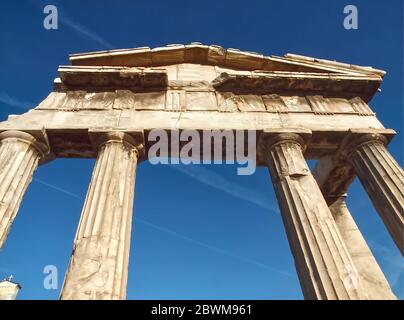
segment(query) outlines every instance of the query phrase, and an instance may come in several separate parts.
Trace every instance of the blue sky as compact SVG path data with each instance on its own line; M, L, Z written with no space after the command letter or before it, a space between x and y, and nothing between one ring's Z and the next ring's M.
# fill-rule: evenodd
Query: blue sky
M380 93L369 103L386 127L395 129L399 133L388 149L403 166L403 4L401 0L375 1L209 1L71 1L7 0L0 3L0 120L5 120L9 114L20 114L38 104L51 90L58 65L68 64L68 53L143 46L153 47L173 43L188 43L194 41L269 54L282 55L288 52L379 68L388 71ZM146 162L139 165L137 173L127 298L135 299L301 299L302 295L267 169L261 167L252 176L237 176L235 167L229 165L181 166L154 166ZM74 235L95 160L59 159L38 169L23 201L6 245L0 253L0 279L13 273L15 281L22 283L19 299L57 299L60 290L46 290L43 286L43 267L54 264L58 269L60 289L71 252ZM403 260L359 182L355 181L349 192L348 206L397 296L404 299L404 275ZM43 6L54 3L60 11L59 30L48 31L43 28ZM359 30L343 29L343 7L348 4L356 4L359 14Z

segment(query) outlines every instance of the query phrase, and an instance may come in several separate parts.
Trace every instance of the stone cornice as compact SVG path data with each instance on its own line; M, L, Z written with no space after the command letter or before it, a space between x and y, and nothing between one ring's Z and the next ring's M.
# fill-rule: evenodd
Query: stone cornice
M148 47L144 47L74 54L70 55L70 62L74 65L109 66L128 66L145 67L166 65L184 63L192 63L214 65L240 70L290 71L307 72L332 72L362 75L377 75L383 78L385 71L367 67L359 66L327 60L291 54L288 54L283 57L275 56L267 56L254 52L243 51L231 48L227 49L216 45L205 45L195 42L187 45L176 44L159 47L152 49Z
M246 93L250 92L257 93L271 93L275 92L282 93L286 93L301 92L307 95L319 94L329 96L336 96L349 98L360 97L366 102L370 101L374 94L380 86L381 80L380 76L362 76L341 74L319 73L276 72L245 72L245 74L240 74L222 73L211 83L216 90Z
M55 87L60 90L67 89L84 89L113 90L118 88L123 89L139 90L147 88L152 89L157 89L166 88L168 80L166 71L164 69L152 68L133 68L111 67L94 67L88 66L84 67L70 66L60 66L58 70L60 78L60 81L55 81Z
M370 100L378 89L381 83L381 77L376 75L356 75L340 73L311 73L280 71L237 71L236 73L224 72L211 82L205 84L206 89L239 93L270 94L275 93L284 94L323 95L329 97L344 97L349 99L360 96L366 103ZM168 81L167 71L163 68L123 67L66 66L60 66L58 70L60 78L56 79L54 85L56 91L79 90L108 91L120 90L143 91L158 91L174 87L180 89L191 84L178 81ZM201 83L196 82L195 86L199 88Z
M267 56L254 52L249 52L231 48L227 49L216 45L204 45L200 43L194 42L188 45L176 44L152 49L147 47L83 53L70 55L70 61L73 67L63 67L59 68L60 80L55 82L56 89L69 88L79 90L84 87L101 88L110 90L123 88L146 91L154 87L166 87L168 82L167 77L163 70L155 69L160 67L185 63L216 66L236 71L235 74L223 73L211 83L219 90L228 90L244 92L260 90L266 92L274 91L290 93L317 94L352 98L359 95L365 102L370 101L378 89L386 72L382 70L293 54L287 54L283 57L275 56Z

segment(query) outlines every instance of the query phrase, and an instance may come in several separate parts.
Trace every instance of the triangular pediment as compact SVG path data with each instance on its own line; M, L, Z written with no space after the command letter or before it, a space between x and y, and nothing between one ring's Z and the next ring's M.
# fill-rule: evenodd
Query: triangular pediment
M155 67L186 63L212 65L236 70L251 71L259 70L264 71L304 72L317 73L332 73L362 76L376 76L383 77L386 72L370 67L366 67L292 54L287 54L283 57L275 56L265 56L259 53L243 51L236 49L224 49L223 47L215 45L205 45L198 43L192 43L188 45L175 44L162 47L153 48L145 47L94 52L75 54L70 55L70 61L72 65L81 66L104 66L127 67Z

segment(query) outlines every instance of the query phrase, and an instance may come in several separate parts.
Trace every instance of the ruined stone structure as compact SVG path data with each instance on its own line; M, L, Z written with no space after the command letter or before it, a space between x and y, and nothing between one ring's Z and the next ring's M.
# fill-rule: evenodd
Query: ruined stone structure
M148 135L152 128L171 129L174 122L177 129L257 130L257 165L268 166L276 194L305 299L396 299L347 207L345 201L350 183L358 176L391 236L402 253L404 248L403 230L404 178L403 171L385 147L395 134L393 130L384 128L368 105L381 83L385 72L377 69L289 54L283 57L265 56L256 53L192 43L188 45L173 45L152 49L147 47L70 55L71 66L60 66L54 85L54 91L34 109L0 123L0 240L3 245L9 232L24 193L38 165L59 157L97 158L74 243L72 255L61 294L61 299L125 299L136 166L141 161L147 159ZM318 159L316 167L311 173L305 159Z
M0 300L15 300L21 287L19 284L12 281L12 276L0 281Z

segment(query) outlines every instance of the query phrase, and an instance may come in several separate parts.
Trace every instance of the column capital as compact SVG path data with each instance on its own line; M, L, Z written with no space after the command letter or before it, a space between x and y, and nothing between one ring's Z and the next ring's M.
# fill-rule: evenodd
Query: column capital
M294 133L281 133L274 135L267 138L265 142L266 142L266 146L268 149L272 149L274 147L279 144L286 143L295 143L300 145L303 150L305 147L305 142L303 138L298 134Z
M11 140L18 141L26 144L33 147L38 153L40 158L40 164L48 160L50 153L50 149L46 133L44 130L29 133L24 131L14 130L8 130L0 133L0 141Z
M340 153L344 156L350 157L353 152L362 146L371 143L377 143L382 144L386 146L394 136L397 133L391 129L354 129L348 131L348 133L341 145L340 149Z
M303 152L306 147L306 142L311 136L311 130L300 128L279 128L277 129L264 129L259 137L258 142L258 152L262 155L261 158L264 159L266 158L267 152L277 145L284 143L294 143L300 146Z
M369 133L365 134L359 135L354 135L351 137L351 141L349 142L348 151L347 149L348 153L349 154L356 149L365 144L372 143L380 143L384 145L385 147L388 143L388 139L384 136L382 134L376 133Z
M120 143L131 149L134 149L139 159L143 159L145 153L144 149L145 143L143 130L135 131L111 130L89 130L89 137L94 149L98 151L101 147L107 144L112 143Z

